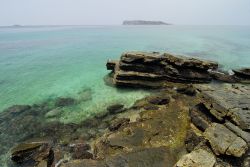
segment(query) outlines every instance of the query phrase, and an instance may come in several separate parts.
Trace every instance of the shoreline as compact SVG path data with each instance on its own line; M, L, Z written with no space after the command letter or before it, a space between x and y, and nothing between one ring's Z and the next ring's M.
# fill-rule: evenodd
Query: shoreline
M139 100L130 108L126 108L121 104L109 106L105 112L95 116L78 124L48 124L38 128L39 132L21 139L25 142L11 150L12 159L24 166L28 164L35 166L45 164L52 166L58 164L63 167L80 165L87 166L124 165L129 165L133 166L146 164L162 166L167 165L180 167L190 163L209 166L227 164L236 165L250 162L247 154L248 146L248 136L249 120L241 118L241 114L249 111L250 104L243 98L249 98L250 85L244 84L248 79L242 79L242 74L248 76L248 71L238 71L240 75L234 76L216 70L218 66L217 62L206 61L166 54L162 57L161 53L129 52L122 55L121 60L117 61L108 61L107 68L113 72L111 82L119 87L145 87L156 88L154 93L146 98ZM17 120L13 120L12 115L19 117L23 115L28 127L32 125L38 125L40 120L35 120L32 124L30 114L39 114L43 117L52 110L46 104L33 106L21 106L10 108L11 112L6 113L10 119L15 125ZM58 107L69 106L75 103L74 99L66 98L58 98L54 105ZM216 79L217 84L209 83ZM220 141L213 136L219 135ZM231 110L236 107L243 110ZM43 139L43 137L52 137L52 139ZM209 156L209 160L201 159ZM236 103L243 100L244 104ZM218 130L224 133L216 134ZM25 157L31 152L31 157ZM220 145L227 145L221 149ZM51 113L56 115L57 111ZM213 72L207 70L211 68ZM39 140L31 139L35 137ZM236 162L231 162L231 158ZM44 112L36 112L39 110Z

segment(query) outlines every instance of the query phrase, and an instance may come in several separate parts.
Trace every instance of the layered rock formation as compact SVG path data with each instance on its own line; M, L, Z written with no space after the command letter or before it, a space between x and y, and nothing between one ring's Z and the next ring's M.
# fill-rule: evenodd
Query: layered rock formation
M176 164L180 167L188 166L191 162L188 162L197 157L190 156L195 153L200 149L205 149L200 146L205 144L208 149L208 146L210 150L217 158L217 162L208 166L227 164L227 166L241 166L248 167L250 162L248 153L249 151L250 134L249 131L249 123L250 117L248 116L250 113L250 88L248 85L236 84L211 84L207 85L194 85L200 93L198 95L200 102L192 108L190 110L190 114L192 125L198 129L200 136L202 136L203 140L200 140L200 137L193 137L189 142L193 143L193 141L200 141L195 143L189 151L191 151L189 159L185 156ZM197 161L196 166L206 160L201 158L201 161ZM184 161L187 164L183 164Z
M117 86L154 87L168 88L174 82L176 87L176 92L190 96L196 96L196 104L190 108L189 114L191 119L191 132L188 132L186 143L188 154L184 155L176 164L175 167L198 166L204 167L223 166L249 166L249 147L250 135L249 131L250 113L250 86L236 83L249 83L250 70L246 68L235 70L231 74L219 70L216 62L202 60L168 54L137 52L129 52L123 54L119 61L109 61L107 64L107 69L112 71L112 83ZM183 87L176 83L183 83L184 86L188 83L193 83L193 86ZM226 84L222 82L234 83L236 84ZM216 83L211 83L212 80L216 80ZM208 84L197 84L199 83L210 83Z
M120 61L107 61L107 70L113 70L114 73L113 78L113 84L120 86L135 86L156 87L160 87L164 86L166 81L178 82L201 83L206 83L211 81L211 77L208 71L210 69L217 69L218 65L216 62L199 60L197 59L180 56L176 56L166 53L162 54L155 52L151 53L141 52L127 52L122 55Z
M122 55L119 61L108 60L106 65L108 70L112 70L112 82L114 85L121 86L148 87L154 88L163 87L167 85L166 81L170 82L193 83L210 83L213 79L219 81L231 83L242 82L249 82L250 70L248 69L244 69L234 70L235 74L233 75L218 70L218 63L211 61L175 55L167 53L162 54L157 52L148 53L150 52L127 52Z

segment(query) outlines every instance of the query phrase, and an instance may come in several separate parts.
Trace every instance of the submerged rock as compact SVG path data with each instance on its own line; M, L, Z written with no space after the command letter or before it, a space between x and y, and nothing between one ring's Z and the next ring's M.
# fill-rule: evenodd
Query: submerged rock
M32 108L30 107L32 106L26 105L14 105L10 107L5 110L4 112L8 112L14 114L19 114Z
M107 109L111 115L112 114L119 113L123 111L124 105L122 104L113 104L115 105L108 106Z
M52 118L60 115L61 113L61 109L60 108L56 108L52 110L51 110L45 114L45 117L48 118Z
M61 98L57 98L55 104L55 106L60 107L70 106L75 104L76 102L76 100L72 98L65 98L59 97Z
M86 88L82 90L83 91L78 92L79 98L78 100L81 101L87 101L92 100L92 98L93 90L90 88Z

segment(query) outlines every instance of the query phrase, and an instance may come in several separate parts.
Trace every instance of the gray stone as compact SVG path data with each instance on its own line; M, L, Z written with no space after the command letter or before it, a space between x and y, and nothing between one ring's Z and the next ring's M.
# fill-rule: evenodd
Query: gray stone
M225 119L229 120L233 123L240 127L242 130L246 130L246 131L250 130L250 87L249 85L237 84L211 84L209 85L196 85L197 89L201 90L204 100L204 104L208 109L212 115L214 115L217 119L221 121L225 121Z
M249 144L250 142L250 133L245 131L244 131L237 126L228 121L226 121L226 123L224 125L233 132L237 135L243 139Z
M213 123L211 127L207 128L204 134L205 137L209 142L213 150L216 155L220 155L222 154L231 155L237 157L241 157L246 151L248 149L247 144L243 139L239 137L223 125L215 123Z
M190 153L185 155L176 163L175 167L214 167L215 163L216 163L216 159L214 155L210 152L204 149L198 149L196 150L195 150Z

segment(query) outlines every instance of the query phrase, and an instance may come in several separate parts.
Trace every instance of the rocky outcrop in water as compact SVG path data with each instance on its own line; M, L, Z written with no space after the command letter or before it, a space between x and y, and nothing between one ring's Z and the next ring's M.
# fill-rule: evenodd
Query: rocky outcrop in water
M177 56L166 53L162 54L154 52L153 53L139 52L127 52L122 55L119 61L107 61L107 69L114 71L113 79L113 83L118 86L156 87L163 87L167 81L177 82L200 83L206 83L211 81L212 79L208 71L210 69L217 69L219 65L215 62L202 60L180 56Z
M129 20L125 21L124 20L123 25L170 25L170 24L160 21L152 21L138 20L134 20L128 21Z
M148 53L150 52L127 52L122 55L119 61L108 60L106 65L108 70L113 71L110 75L112 84L119 86L145 87L156 88L168 86L168 82L193 83L208 83L214 80L230 83L242 82L245 83L249 82L250 70L246 68L238 70L233 70L235 74L234 75L218 70L218 63L211 61L194 58L179 56L167 53L162 54L157 52Z

